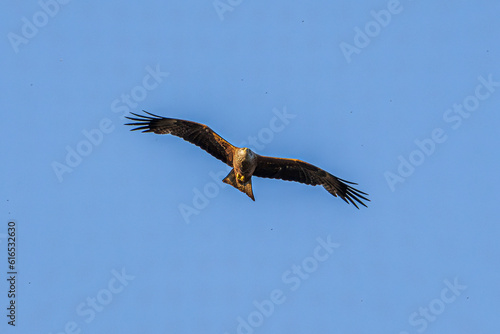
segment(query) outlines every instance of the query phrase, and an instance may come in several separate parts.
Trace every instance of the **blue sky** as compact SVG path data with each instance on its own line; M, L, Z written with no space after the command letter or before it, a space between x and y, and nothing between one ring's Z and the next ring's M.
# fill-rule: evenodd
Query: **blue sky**
M0 261L1 333L275 333L494 333L499 327L498 204L500 68L498 36L500 3L463 1L288 1L262 2L242 0L119 2L44 0L4 5L0 12L2 120L1 124ZM176 137L130 132L122 116L144 109L159 115L206 123L234 145L251 145L259 154L302 159L355 183L372 199L367 208L358 210L320 188L269 179L253 179L255 201L221 182L228 168L202 150ZM16 224L15 298L8 298L7 237L9 221ZM6 307L15 300L17 329L8 324Z

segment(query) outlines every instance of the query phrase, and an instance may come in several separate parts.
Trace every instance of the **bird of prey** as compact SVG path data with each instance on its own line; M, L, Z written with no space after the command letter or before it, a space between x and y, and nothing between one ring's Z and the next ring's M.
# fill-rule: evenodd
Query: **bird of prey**
M147 115L132 114L136 117L125 117L134 122L125 125L137 126L130 131L141 130L158 134L170 134L181 138L199 147L231 167L232 169L223 181L248 195L251 199L255 201L252 188L252 176L267 178L280 179L288 181L294 181L314 186L321 185L333 196L338 196L347 203L351 203L359 210L358 204L365 206L362 200L368 201L367 194L352 187L355 183L338 178L322 169L301 160L271 157L258 155L248 148L240 148L234 146L220 136L206 125L190 121L163 117L144 111Z

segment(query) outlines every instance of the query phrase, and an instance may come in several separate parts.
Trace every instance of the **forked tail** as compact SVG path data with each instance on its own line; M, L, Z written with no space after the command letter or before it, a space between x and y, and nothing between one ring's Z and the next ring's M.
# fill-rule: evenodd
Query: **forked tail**
M255 199L253 193L252 187L251 176L248 181L244 183L236 179L235 172L233 168L228 175L223 179L223 182L228 184L234 187L242 192L246 194L254 201L255 201Z

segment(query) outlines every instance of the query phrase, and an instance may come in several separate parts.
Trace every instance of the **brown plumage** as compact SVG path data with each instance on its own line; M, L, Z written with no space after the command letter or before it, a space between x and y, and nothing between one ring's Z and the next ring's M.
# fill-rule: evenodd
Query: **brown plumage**
M225 140L206 125L184 120L161 117L144 111L149 116L132 113L135 117L126 117L134 122L125 125L138 126L131 131L140 130L144 132L153 132L157 134L172 134L198 146L210 154L233 168L223 181L245 193L254 201L251 178L253 176L294 181L314 186L321 185L334 196L338 196L348 203L352 203L359 210L357 203L366 207L362 200L369 201L364 195L368 195L350 186L357 184L336 177L322 169L301 160L261 156L246 148L235 147Z

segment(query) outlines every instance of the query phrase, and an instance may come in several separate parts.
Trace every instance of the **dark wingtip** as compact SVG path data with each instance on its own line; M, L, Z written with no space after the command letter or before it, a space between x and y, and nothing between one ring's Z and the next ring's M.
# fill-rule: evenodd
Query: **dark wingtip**
M144 110L141 110L144 112L154 117L161 118L162 118L162 117L148 112Z
M347 184L347 183L352 184L357 184L352 182L351 182L341 179L339 179L341 183L345 186L345 189L341 189L343 190L337 192L337 193L345 202L349 204L353 204L358 210L360 209L358 205L359 204L365 206L363 207L367 207L367 205L362 201L366 201L370 202L370 200L366 197L364 196L368 196L368 194L353 187Z
M125 125L132 126L138 126L130 130L131 131L144 130L141 132L154 132L151 128L151 123L152 121L162 119L162 117L148 112L144 110L143 111L143 112L149 115L151 115L150 116L138 114L133 112L130 112L131 115L136 116L134 117L126 116L125 118L135 122L127 123L123 124Z

